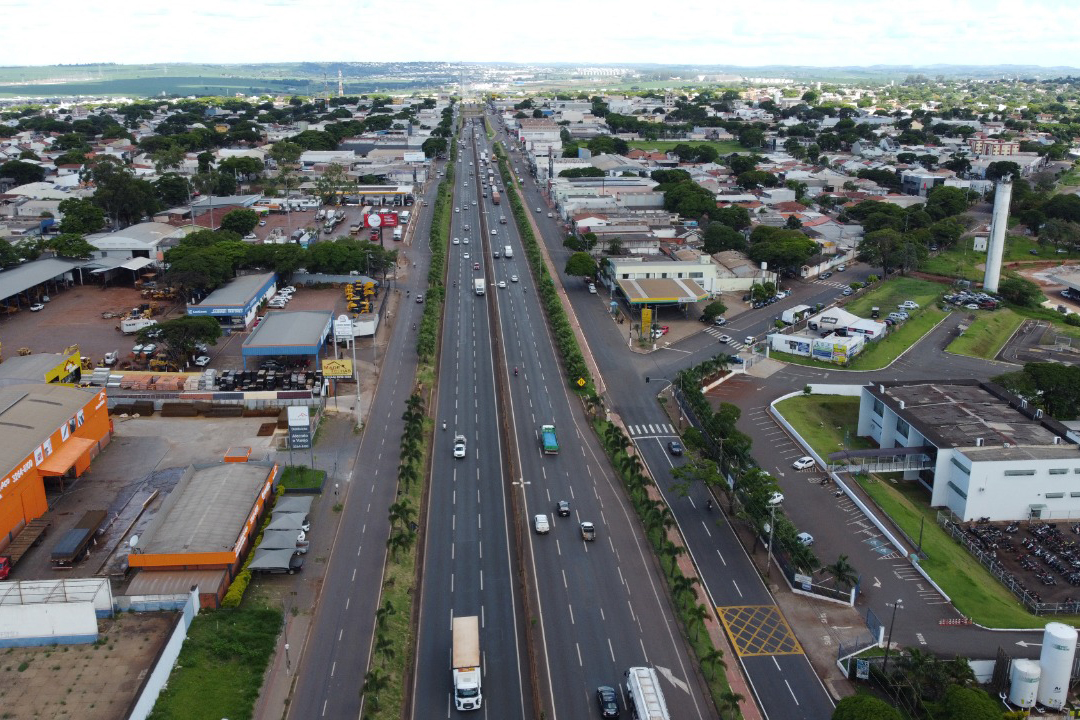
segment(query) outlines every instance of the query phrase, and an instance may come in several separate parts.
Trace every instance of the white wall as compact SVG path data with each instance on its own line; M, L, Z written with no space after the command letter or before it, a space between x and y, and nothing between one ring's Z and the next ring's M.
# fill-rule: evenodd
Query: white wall
M154 667L144 683L138 699L127 720L144 720L148 717L167 682L180 651L198 607L198 589L191 592L181 618L176 624Z
M74 602L53 602L18 605L6 605L0 613L0 647L25 646L41 646L55 644L94 643L98 636L97 619L92 602L78 601Z

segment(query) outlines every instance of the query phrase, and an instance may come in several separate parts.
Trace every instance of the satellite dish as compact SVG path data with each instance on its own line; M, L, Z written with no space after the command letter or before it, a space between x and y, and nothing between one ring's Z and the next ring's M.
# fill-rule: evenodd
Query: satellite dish
M140 539L138 535L132 535L128 542L128 543L130 549L135 549Z

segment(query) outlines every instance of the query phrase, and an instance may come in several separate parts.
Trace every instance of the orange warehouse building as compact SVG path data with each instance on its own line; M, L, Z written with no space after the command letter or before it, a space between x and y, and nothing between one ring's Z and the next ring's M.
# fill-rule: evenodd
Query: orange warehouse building
M112 434L112 425L108 413L105 390L101 388L86 389L54 384L23 384L0 387L0 474L0 539L9 538L20 530L25 522L41 517L48 509L45 491L45 480L53 482L81 476L88 468L92 459L108 444Z

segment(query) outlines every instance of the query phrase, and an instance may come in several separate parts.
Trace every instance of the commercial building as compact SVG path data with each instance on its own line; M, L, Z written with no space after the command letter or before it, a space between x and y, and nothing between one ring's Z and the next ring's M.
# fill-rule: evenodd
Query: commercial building
M163 222L143 222L112 233L97 233L89 235L85 238L95 249L92 255L97 259L107 258L125 261L137 258L147 259L152 263L160 264L164 258L164 247L168 245L167 240L181 238L190 231L189 227L180 228Z
M0 473L0 539L13 537L26 522L41 517L48 509L45 492L45 481L58 482L62 488L67 479L79 477L86 471L92 460L110 441L112 433L104 388L94 391L62 385L21 384L0 387Z
M840 336L833 333L824 338L806 333L773 333L768 336L769 348L774 351L787 353L841 365L845 364L865 349L866 339L863 335Z
M192 578L199 577L202 606L214 606L237 572L258 531L265 509L273 494L273 486L280 468L273 462L222 462L217 464L188 467L176 486L167 496L128 557L128 567L149 571L179 573L181 592L190 587Z
M684 261L660 255L638 256L627 258L607 258L600 271L607 287L615 288L630 306L663 305L682 305L703 300L710 296L718 276L717 267L708 255L695 252L692 259Z
M318 358L330 335L334 315L328 311L306 311L304 312L277 312L268 314L264 319L245 341L242 347L243 364L246 370L249 359L256 360L261 357L290 356L310 357L311 367L318 367Z
M81 354L78 346L73 346L62 353L38 353L29 355L9 357L0 366L0 386L16 384L39 383L77 384L81 378Z
M188 316L207 316L216 317L226 328L245 329L253 323L258 309L261 303L275 294L277 278L276 272L236 277L225 286L212 292L199 302L188 304L186 310Z
M930 492L930 505L947 508L964 522L984 517L996 522L1032 519L1074 519L1080 517L1080 453L1076 437L1066 426L995 384L972 381L912 381L871 384L861 390L858 434L876 440L881 450L834 453L829 461L864 465L871 471L901 471L905 479L921 482Z

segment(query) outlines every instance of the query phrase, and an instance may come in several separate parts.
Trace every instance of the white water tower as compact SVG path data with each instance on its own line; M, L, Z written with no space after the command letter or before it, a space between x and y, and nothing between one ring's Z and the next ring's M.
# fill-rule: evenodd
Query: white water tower
M1012 188L1011 176L1006 175L997 182L989 238L983 285L983 291L990 293L996 293L998 289L1007 229Z
M1057 622L1050 622L1045 627L1040 658L1041 676L1037 697L1038 702L1047 708L1060 709L1065 705L1078 638L1077 630L1071 626Z
M1037 661L1025 659L1018 659L1013 662L1010 673L1009 703L1022 708L1031 708L1035 704L1041 676L1041 668Z

